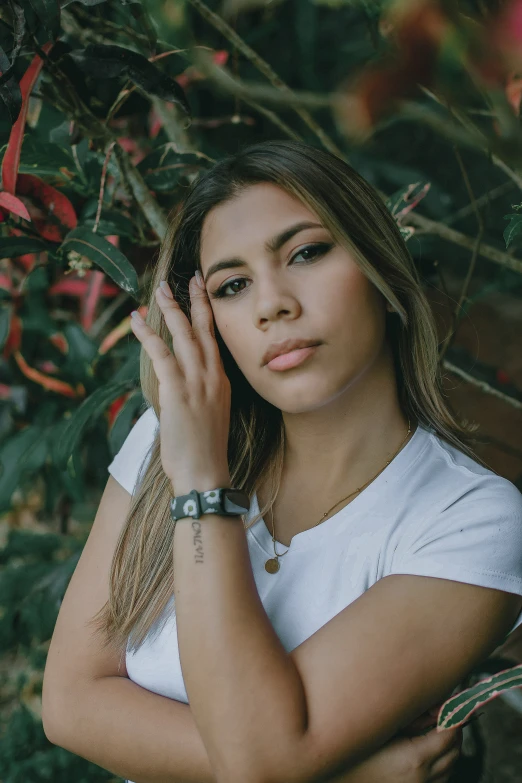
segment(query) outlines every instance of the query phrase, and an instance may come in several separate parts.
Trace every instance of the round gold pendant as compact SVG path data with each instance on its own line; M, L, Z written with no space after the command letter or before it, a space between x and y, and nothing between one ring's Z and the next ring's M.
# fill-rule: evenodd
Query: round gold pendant
M273 574L277 572L279 570L280 566L277 558L271 558L265 562L265 570L269 573Z

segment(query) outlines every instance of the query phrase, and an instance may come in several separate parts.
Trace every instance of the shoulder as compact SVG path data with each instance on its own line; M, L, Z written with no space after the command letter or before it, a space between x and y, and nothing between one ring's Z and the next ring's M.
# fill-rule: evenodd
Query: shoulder
M437 577L513 593L522 596L522 494L512 482L488 469L458 450L432 435L429 447L423 454L423 461L412 478L413 489L408 494L409 509L401 529L400 539L394 552L390 573ZM516 624L522 623L522 614Z
M134 491L140 478L147 466L152 452L152 448L159 426L159 421L153 407L148 407L139 417L128 433L121 447L108 467L108 471L131 495Z
M416 485L418 502L417 507L417 518L434 519L443 515L447 518L454 514L466 513L474 505L484 504L483 509L487 514L492 511L517 517L522 524L522 494L510 480L494 472L441 438L432 429L425 431L428 443L416 476L412 478Z

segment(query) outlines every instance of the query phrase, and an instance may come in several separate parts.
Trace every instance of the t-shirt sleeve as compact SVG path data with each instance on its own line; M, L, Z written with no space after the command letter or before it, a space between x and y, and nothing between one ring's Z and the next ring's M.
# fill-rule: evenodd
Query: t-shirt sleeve
M122 446L108 467L109 473L132 495L149 462L156 433L160 423L153 408L149 407L138 419L130 431Z
M412 525L396 553L393 569L393 573L437 577L501 590L522 596L522 494L513 483L502 477L495 476L492 481L467 488L462 495L434 515L429 513ZM522 624L522 610L510 632Z

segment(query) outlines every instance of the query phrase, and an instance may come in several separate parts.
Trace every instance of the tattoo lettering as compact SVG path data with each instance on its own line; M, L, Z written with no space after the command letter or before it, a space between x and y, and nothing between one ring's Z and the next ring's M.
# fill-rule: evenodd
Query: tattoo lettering
M203 563L203 546L201 530L201 524L198 519L192 521L192 528L195 532L194 534L193 541L195 548L195 563Z

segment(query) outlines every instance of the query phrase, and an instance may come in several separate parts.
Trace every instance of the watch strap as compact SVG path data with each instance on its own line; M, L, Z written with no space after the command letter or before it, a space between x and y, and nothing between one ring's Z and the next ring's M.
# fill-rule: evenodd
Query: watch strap
M189 493L172 498L170 505L171 516L174 521L187 517L198 518L205 514L213 513L228 516L234 516L247 513L250 507L250 501L247 494L241 490L234 488L223 487L201 492L194 489Z

